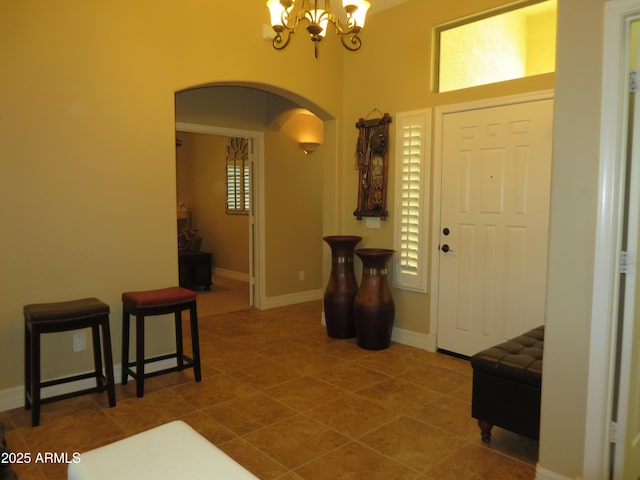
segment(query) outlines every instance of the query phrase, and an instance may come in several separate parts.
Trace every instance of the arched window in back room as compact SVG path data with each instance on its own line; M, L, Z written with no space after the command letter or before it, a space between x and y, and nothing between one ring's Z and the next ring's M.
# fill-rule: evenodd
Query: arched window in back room
M537 0L519 4L447 25L441 26L436 29L437 66L436 91L443 92L546 73L555 72L557 0Z

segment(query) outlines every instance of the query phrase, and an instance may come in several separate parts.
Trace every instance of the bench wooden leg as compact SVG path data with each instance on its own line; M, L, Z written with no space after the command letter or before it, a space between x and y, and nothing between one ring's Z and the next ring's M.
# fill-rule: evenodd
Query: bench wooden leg
M493 424L483 420L478 420L478 424L480 428L482 441L485 443L489 443L491 438L491 430L493 426Z

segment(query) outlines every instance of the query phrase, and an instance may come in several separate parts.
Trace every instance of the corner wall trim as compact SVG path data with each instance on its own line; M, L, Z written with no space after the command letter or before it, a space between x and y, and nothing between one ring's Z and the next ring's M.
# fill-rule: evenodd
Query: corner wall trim
M538 463L536 466L536 480L575 480L570 477L558 474L541 466Z
M238 272L230 270L220 268L216 267L213 274L222 277L242 281L249 282L250 278L249 273Z
M425 350L432 352L436 352L436 340L434 335L418 333L416 332L399 328L393 328L392 336L392 340L402 344Z

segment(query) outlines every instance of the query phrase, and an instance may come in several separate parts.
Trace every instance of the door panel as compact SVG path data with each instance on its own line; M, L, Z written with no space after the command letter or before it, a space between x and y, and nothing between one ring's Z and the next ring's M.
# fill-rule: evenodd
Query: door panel
M448 252L440 251L437 347L469 356L479 351L544 323L550 171L551 157L552 99L529 102L447 114L443 117L442 150L441 233L445 227L451 232L446 236L441 235L440 243L449 245Z

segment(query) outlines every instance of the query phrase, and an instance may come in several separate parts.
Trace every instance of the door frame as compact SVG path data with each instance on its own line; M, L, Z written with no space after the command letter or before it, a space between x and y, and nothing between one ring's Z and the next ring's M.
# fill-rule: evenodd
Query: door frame
M431 248L430 307L429 344L433 351L437 350L438 314L440 264L440 253L439 249L440 237L441 215L443 145L442 138L445 115L462 112L551 99L554 99L554 90L550 89L523 94L492 98L437 107L435 110L434 153L432 211L431 238Z
M176 122L175 127L176 131L181 131L231 137L242 137L251 139L253 146L253 160L251 161L250 178L252 190L250 194L249 234L249 305L259 309L265 304L265 236L263 219L265 218L264 179L264 132L181 122Z
M587 383L587 409L585 419L585 439L583 471L585 480L607 478L612 467L614 477L620 474L620 459L611 458L610 445L612 437L611 427L618 331L620 261L624 215L625 165L625 139L627 112L627 48L625 35L627 23L640 15L640 0L610 0L605 4L604 29L600 156L593 291L588 378Z

